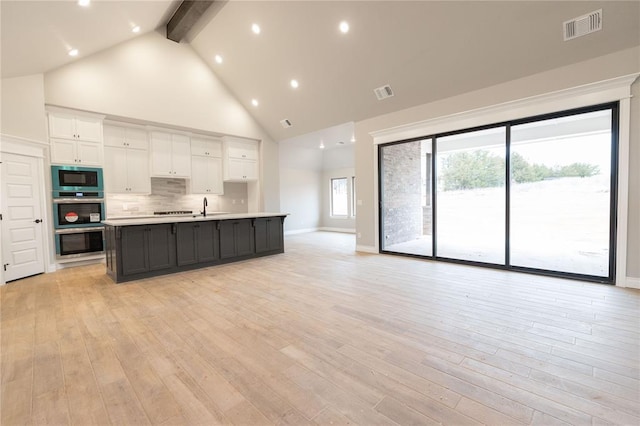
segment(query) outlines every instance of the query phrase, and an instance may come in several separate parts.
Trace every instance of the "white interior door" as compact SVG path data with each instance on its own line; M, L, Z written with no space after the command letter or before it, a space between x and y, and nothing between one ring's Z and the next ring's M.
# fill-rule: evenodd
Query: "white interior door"
M4 281L10 281L44 272L43 225L42 221L43 213L41 202L40 176L38 172L38 160L32 157L9 154L3 154L1 168L2 174L1 194L2 208L2 260L4 271Z

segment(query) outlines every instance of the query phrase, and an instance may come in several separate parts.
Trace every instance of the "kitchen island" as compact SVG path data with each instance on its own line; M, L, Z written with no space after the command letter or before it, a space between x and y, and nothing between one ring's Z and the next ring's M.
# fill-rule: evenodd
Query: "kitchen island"
M286 213L241 213L235 214L197 215L108 219L103 222L105 226L106 273L117 283L255 258L284 252L283 225Z

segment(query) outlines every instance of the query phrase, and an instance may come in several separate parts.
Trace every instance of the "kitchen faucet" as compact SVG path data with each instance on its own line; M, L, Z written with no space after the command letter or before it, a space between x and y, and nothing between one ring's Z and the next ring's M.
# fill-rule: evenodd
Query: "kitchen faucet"
M206 208L208 204L207 198L205 197L204 196L203 203L203 212L202 210L203 217L206 217Z

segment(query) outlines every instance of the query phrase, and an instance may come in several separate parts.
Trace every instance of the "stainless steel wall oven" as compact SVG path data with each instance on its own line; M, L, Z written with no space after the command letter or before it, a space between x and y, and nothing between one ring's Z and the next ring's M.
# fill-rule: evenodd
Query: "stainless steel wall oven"
M83 170L79 175L77 170L71 170L70 176L76 178L87 172L88 174L77 182L83 180L89 185L85 188L56 185L55 176L66 175L68 171L60 166L52 166L52 175L54 182L52 195L53 201L53 214L55 234L56 255L57 259L80 260L84 257L98 255L104 253L104 226L102 222L105 218L105 209L103 196L102 169Z

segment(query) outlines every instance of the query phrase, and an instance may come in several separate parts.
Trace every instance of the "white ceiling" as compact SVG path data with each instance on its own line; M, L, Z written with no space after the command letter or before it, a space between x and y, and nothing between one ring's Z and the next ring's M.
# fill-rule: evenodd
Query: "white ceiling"
M191 45L273 138L279 141L327 128L422 104L599 56L640 44L640 2L636 1L397 1L239 1L217 2L190 37ZM45 72L73 60L66 54L68 47L77 47L83 56L116 44L134 36L129 30L134 22L146 31L163 25L177 7L176 1L95 1L84 11L73 1L18 2L2 0L2 77ZM562 22L601 8L603 12L603 30L568 42L562 40ZM372 89L390 83L396 96L378 102ZM340 34L338 27L341 20L349 21L349 34ZM293 127L284 130L278 122L286 118L293 122ZM254 35L250 29L254 21L262 27L261 35ZM295 91L288 84L293 77L301 83ZM216 53L224 57L223 65L213 62ZM261 103L256 109L251 104L252 97Z
M43 73L150 31L166 23L181 2L176 0L152 1L92 1L88 7L78 7L77 0L57 1L1 0L1 69L3 78L32 74ZM73 48L80 50L78 57L73 58L68 55L68 51ZM136 25L141 27L140 33L134 34L131 30Z

